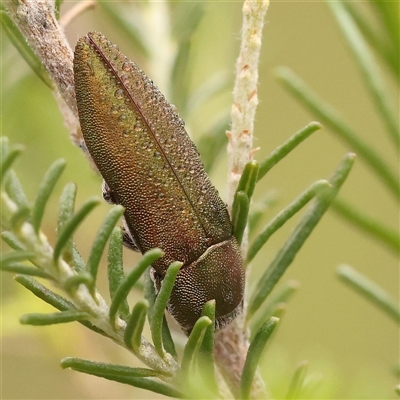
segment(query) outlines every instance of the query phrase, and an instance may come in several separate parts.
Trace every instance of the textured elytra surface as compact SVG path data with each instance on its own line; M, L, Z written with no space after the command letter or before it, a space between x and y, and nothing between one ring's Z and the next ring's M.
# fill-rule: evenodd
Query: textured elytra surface
M237 243L232 237L232 227L226 207L205 172L196 148L185 131L183 122L173 108L145 74L102 35L98 33L89 33L87 37L81 38L75 48L74 69L77 102L80 121L87 148L100 172L110 189L114 200L126 208L125 219L130 232L140 251L144 252L154 247L161 247L166 255L153 265L159 275L163 276L169 264L174 261L182 261L184 264L178 276L183 287L175 287L176 304L180 302L179 297L184 293L196 302L196 310L202 307L205 301L220 297L217 314L223 315L230 312L242 302L244 275L241 258ZM227 254L211 261L196 262L211 248L226 241ZM193 274L193 263L204 270L200 275L204 280L193 286L189 274ZM234 283L230 290L224 289L227 296L235 296L234 302L228 299L224 307L220 295L222 286L228 287L230 279ZM209 274L216 274L210 291L206 286ZM193 287L184 288L184 276Z

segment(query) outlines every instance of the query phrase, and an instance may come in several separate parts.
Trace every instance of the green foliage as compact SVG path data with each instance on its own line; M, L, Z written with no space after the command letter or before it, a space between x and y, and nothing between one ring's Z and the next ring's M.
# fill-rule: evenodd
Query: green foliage
M398 94L392 95L382 73L381 65L389 71L394 81L398 83L400 78L399 57L399 20L398 4L373 1L368 3L369 11L372 11L372 19L366 17L365 11L358 4L351 2L327 2L340 28L357 66L364 86L384 126L384 132L398 152L400 144L400 128L398 118ZM302 80L287 68L279 68L277 74L279 79L285 88L307 109L333 130L335 134L349 145L372 171L383 185L388 195L393 196L398 205L400 197L400 187L398 163L393 167L389 164L389 157L378 153L357 131L348 124L340 113L320 97ZM359 231L379 240L388 249L398 255L400 251L400 239L397 220L393 227L359 210L358 205L353 205L339 196L332 204L333 210L350 223L357 227ZM383 288L349 266L341 265L338 269L338 275L341 280L391 317L395 322L399 323L399 307Z

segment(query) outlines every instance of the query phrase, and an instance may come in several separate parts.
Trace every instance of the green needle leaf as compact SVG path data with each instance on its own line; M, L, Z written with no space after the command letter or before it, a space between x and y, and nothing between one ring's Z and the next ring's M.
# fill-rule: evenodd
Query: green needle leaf
M259 171L257 181L260 181L272 167L276 164L293 150L314 132L322 128L322 125L318 122L311 122L303 128L290 137L287 141L277 148L264 160L260 163L259 167Z
M344 3L347 10L352 17L358 28L371 47L373 48L378 55L391 70L398 82L400 78L399 51L396 45L385 37L385 33L377 31L370 23L364 14L363 10L359 9L358 5L356 6L349 2Z
M161 375L160 373L142 368L133 368L117 365L98 363L90 362L92 361L71 358L62 359L61 366L64 368L70 368L77 371L100 377L132 386L144 389L170 397L179 398L186 398L183 393L176 389L172 386L155 378Z
M346 218L350 222L362 230L363 233L367 233L379 240L391 249L397 253L400 251L399 245L400 243L400 239L398 231L387 226L359 210L345 201L339 198L337 198L332 204L332 209L340 215Z
M283 308L286 304L296 292L298 290L299 284L297 281L291 280L282 287L276 288L277 292L271 300L263 307L257 311L256 315L259 315L259 318L251 324L251 341L255 334L266 321L273 316L280 317L278 313L283 310Z
M59 234L57 240L54 250L53 258L56 263L61 255L63 248L68 245L70 239L80 223L82 223L84 219L93 209L96 206L100 203L99 197L92 197L85 202L82 206L64 225L63 229Z
M215 320L215 307L216 305L215 300L210 300L205 304L203 308L202 315L208 317L212 323L206 328L203 339L200 346L199 353L199 369L204 377L204 381L207 382L208 387L213 393L218 394L218 384L216 380L215 374L214 359L214 342Z
M50 290L40 283L34 279L30 277L22 275L15 276L15 280L23 286L30 291L36 296L48 304L49 304L61 311L65 311L69 310L74 307L72 303L68 300Z
M215 124L204 133L201 136L197 144L197 147L201 155L201 159L204 165L205 171L209 174L212 169L219 157L218 157L222 150L226 147L227 141L227 137L225 133L229 126L230 120L230 114L224 112Z
M84 285L90 290L94 285L94 281L93 276L89 273L85 271L81 271L83 272L80 272L76 275L72 276L65 281L64 286L65 290L71 293L72 293L78 289L79 285L83 284Z
M248 222L249 232L249 236L252 236L255 232L258 226L262 219L267 213L267 211L275 205L277 201L277 197L276 192L271 191L265 195L262 199L257 202L252 204L251 210L249 213Z
M109 313L111 323L114 327L118 310L124 301L127 297L131 289L147 268L155 261L163 256L164 252L160 248L155 248L146 252L136 266L126 277L119 285L112 300Z
M2 240L3 239L12 249L17 250L24 250L24 246L23 245L12 232L6 231L5 231L1 233Z
M43 271L37 268L28 266L23 264L12 264L6 265L0 264L0 270L5 271L17 274L21 274L40 277L48 279L53 279L50 275Z
M232 208L232 224L234 228L234 234L239 244L241 244L243 236L247 223L248 215L249 213L250 201L247 195L244 191L236 191Z
M198 358L198 352L200 348L207 328L212 324L212 320L206 316L201 316L196 322L190 335L187 343L184 349L181 366L181 370L184 375L189 378L194 360Z
M28 325L42 326L63 323L65 323L87 319L90 318L88 314L84 312L74 311L66 311L54 313L44 314L37 314L35 313L22 315L20 319L21 324Z
M115 226L110 237L108 257L108 277L110 297L113 298L118 287L121 283L124 278L123 261L123 234L121 229ZM119 309L120 311L120 317L126 321L128 320L129 316L129 306L126 298L122 303Z
M126 327L124 335L124 341L127 347L134 350L136 352L138 352L141 344L141 339L144 325L146 318L147 312L149 308L149 304L147 300L140 300L133 308Z
M75 270L78 272L86 271L86 265L84 261L75 244L73 243L72 249L73 263Z
M121 376L128 377L153 377L166 376L160 372L145 368L136 368L115 364L111 364L100 362L89 361L89 360L71 357L67 357L61 360L61 366L63 369L70 368L76 371L88 373L95 373L99 374L103 373L109 375Z
M53 292L37 281L33 278L28 276L22 275L16 275L15 280L43 301L61 311L77 311L72 303L68 300L57 294ZM104 336L109 336L100 329L90 323L89 321L84 320L79 322L89 329Z
M12 252L1 256L0 263L1 267L3 268L9 265L18 262L28 260L36 255L32 252L26 251L15 251L17 252Z
M296 399L301 398L300 396L301 392L304 382L309 364L308 361L303 361L296 370L289 386L288 392L286 398L287 399Z
M113 26L120 30L122 36L129 39L136 54L139 52L144 56L149 56L148 46L146 44L147 41L142 28L143 25L139 18L140 12L135 19L135 13L131 14L129 19L126 18L126 13L123 8L119 7L115 3L111 3L107 1L99 1L97 4L103 9L112 22Z
M8 15L6 11L0 9L0 21L7 35L14 46L22 57L28 64L31 68L44 83L51 89L53 89L53 83L49 77L47 72L43 65L39 60L27 43L25 38L18 29Z
M252 317L259 308L294 259L297 253L303 245L334 199L343 183L347 177L354 162L355 155L349 152L343 159L334 173L330 180L331 188L325 190L318 195L287 240L277 254L269 267L259 280L252 296L249 302L248 311L248 320Z
M216 304L215 300L209 300L204 306L202 312L202 316L206 316L210 319L212 323L207 329L204 335L200 350L202 359L207 360L212 367L214 360L213 350L214 352L214 341L215 319L215 310Z
M19 229L24 222L28 221L31 213L31 211L29 207L20 207L12 216L11 220L10 221L10 226L15 230Z
M253 381L258 365L260 359L264 348L268 340L275 328L279 321L279 318L271 317L260 329L257 333L254 339L250 344L243 369L240 386L241 399L246 400L250 398L251 388Z
M395 322L400 323L400 310L395 299L394 299L381 287L351 267L346 265L341 265L338 269L338 274L340 279L349 286L359 293L373 304L379 308L392 318Z
M32 212L32 224L36 233L40 232L39 231L46 204L56 184L62 173L65 168L66 164L65 160L59 159L53 163L49 169L46 173L40 185L38 190L38 194L33 207Z
M19 208L30 208L30 204L14 171L10 170L7 175L5 182L5 188L11 199L17 204Z
M66 185L65 186L60 198L59 204L58 221L57 228L58 238L64 227L73 215L77 190L76 184L71 182ZM66 244L62 253L62 257L68 264L72 263L73 257L73 244L72 237L70 237Z
M338 135L351 146L352 150L366 162L381 179L386 186L397 198L400 197L400 188L397 176L397 173L392 172L392 168L388 165L380 155L354 132L352 128L346 123L338 112L315 93L300 78L287 68L278 68L277 73L278 77L284 86L327 126L329 127Z
M278 214L267 224L259 235L253 241L248 251L246 263L248 264L256 255L272 235L274 233L299 211L322 190L327 189L330 185L328 181L324 180L319 180L313 184L302 193L284 209Z
M152 336L153 343L155 348L157 352L160 356L164 356L164 351L162 339L162 328L163 322L164 312L166 308L168 300L172 291L175 280L180 268L184 264L181 262L173 262L168 268L165 276L162 282L161 287L155 301L151 320L150 324L150 328Z
M124 212L124 207L117 205L110 210L104 220L102 225L98 231L91 250L87 264L87 269L89 273L93 276L93 284L95 284L96 279L100 260L107 242L117 222Z
M0 179L3 183L5 176L7 172L11 167L14 162L20 154L24 151L24 147L19 145L15 146L13 146L7 154L2 160L0 168Z
M245 192L250 200L252 196L255 188L255 185L258 180L259 166L257 161L253 160L246 164L238 184L237 191L241 191Z
M172 337L165 315L163 316L162 335L162 340L163 346L166 352L173 356L176 360L177 358L177 353L175 348L175 344Z
M394 109L388 100L391 97L381 74L380 69L374 59L366 43L352 17L342 2L328 2L329 5L345 37L355 56L359 68L364 78L365 85L372 95L371 97L375 103L377 109L380 113L382 117L382 121L386 124L387 131L398 150L400 146L400 137L399 126Z

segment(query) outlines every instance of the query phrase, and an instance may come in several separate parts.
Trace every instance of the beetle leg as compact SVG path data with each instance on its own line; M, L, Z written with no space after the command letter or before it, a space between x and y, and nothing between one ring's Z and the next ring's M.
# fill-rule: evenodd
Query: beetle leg
M128 229L124 223L124 226L122 227L123 235L123 245L132 250L136 252L140 252L140 250L132 237Z
M112 204L118 204L115 199L115 197L113 193L107 183L103 180L102 185L102 194L103 198L107 203Z

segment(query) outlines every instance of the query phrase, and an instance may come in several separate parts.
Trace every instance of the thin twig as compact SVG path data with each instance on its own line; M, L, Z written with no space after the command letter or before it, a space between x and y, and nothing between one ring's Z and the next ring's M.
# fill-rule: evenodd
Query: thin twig
M258 77L258 66L264 20L269 4L269 0L245 0L243 7L243 16L242 35L240 52L236 66L236 77L233 95L233 103L231 111L232 124L231 131L227 133L229 141L228 146L228 206L231 208L235 191L245 164L252 159L253 134L255 113L258 103L257 91ZM244 323L245 319L243 315L237 318L227 327L215 337L215 347L214 352L217 363L232 392L238 394L240 380L249 344L248 334ZM253 398L267 398L266 390L261 379L256 373L251 392ZM248 239L244 238L242 251L246 245Z

